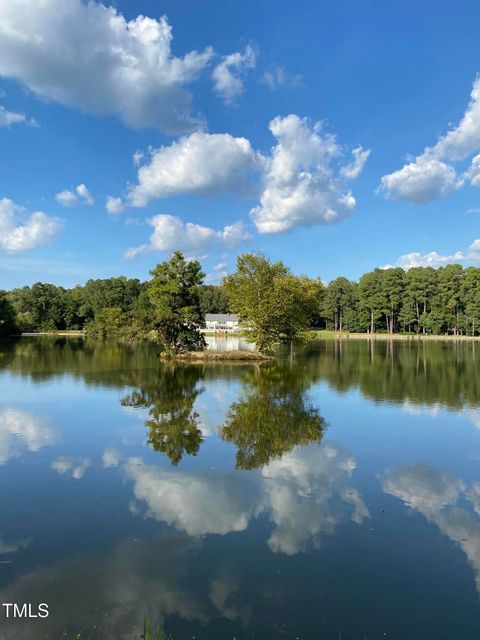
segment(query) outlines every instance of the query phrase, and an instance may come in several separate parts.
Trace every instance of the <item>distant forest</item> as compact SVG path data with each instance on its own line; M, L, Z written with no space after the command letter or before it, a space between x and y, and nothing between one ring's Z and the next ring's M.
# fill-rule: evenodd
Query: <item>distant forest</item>
M452 264L437 269L420 267L405 271L400 268L379 269L366 273L356 282L340 276L325 286L318 278L318 299L310 315L310 327L337 331L429 334L480 335L480 268ZM90 280L84 285L69 289L42 282L5 292L0 290L0 335L25 332L87 329L97 323L108 324L116 315L131 312L148 312L149 304L147 293L148 282L123 277ZM201 284L200 291L201 313L223 313L229 311L228 287Z

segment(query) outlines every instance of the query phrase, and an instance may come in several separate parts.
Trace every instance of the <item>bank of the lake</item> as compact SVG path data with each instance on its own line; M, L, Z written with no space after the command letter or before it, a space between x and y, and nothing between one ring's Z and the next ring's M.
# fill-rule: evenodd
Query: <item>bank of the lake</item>
M470 341L474 342L480 340L480 336L454 335L421 334L401 333L394 333L392 334L380 332L372 333L364 333L332 331L319 329L321 330L310 330L304 333L303 338L307 341L338 339L345 340L349 339L354 340L371 340L388 341L392 340L399 341Z

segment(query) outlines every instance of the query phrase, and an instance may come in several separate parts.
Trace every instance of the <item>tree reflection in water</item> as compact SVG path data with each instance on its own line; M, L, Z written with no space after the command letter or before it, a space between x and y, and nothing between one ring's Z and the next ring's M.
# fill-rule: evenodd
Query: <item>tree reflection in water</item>
M321 442L326 424L318 409L305 399L306 390L311 382L307 369L298 365L294 368L287 363L257 366L244 376L244 393L241 399L231 404L225 422L220 431L221 438L237 446L236 467L242 469L253 469L267 465L272 459L280 458L296 446Z
M156 451L166 454L173 465L177 465L185 454L196 455L203 440L203 436L199 426L199 415L194 409L195 400L203 390L198 384L203 376L203 368L196 366L178 366L167 364L159 369L154 376L151 372L148 380L144 382L140 388L133 391L121 401L123 406L148 409L149 418L145 423L149 431L148 442Z

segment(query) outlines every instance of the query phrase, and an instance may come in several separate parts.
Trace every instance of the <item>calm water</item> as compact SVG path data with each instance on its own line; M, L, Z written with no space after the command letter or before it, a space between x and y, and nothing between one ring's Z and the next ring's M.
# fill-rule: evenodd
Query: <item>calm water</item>
M480 345L447 343L323 342L269 365L161 365L153 349L70 339L26 338L0 348L0 602L48 602L51 616L44 621L1 621L1 639L59 638L62 630L101 629L101 637L114 640L137 637L146 613L179 640L282 639L341 640L477 640L480 633Z

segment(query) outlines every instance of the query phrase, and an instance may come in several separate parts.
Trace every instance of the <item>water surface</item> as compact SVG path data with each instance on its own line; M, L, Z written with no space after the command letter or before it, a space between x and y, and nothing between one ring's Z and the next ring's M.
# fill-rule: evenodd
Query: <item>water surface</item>
M315 639L473 640L480 637L480 374L478 345L472 343L324 341L266 364L161 364L154 348L74 339L36 337L0 345L0 602L48 602L51 616L44 621L0 620L0 639L31 640L96 628L99 637L115 640L137 637L145 615L160 623L176 640Z

